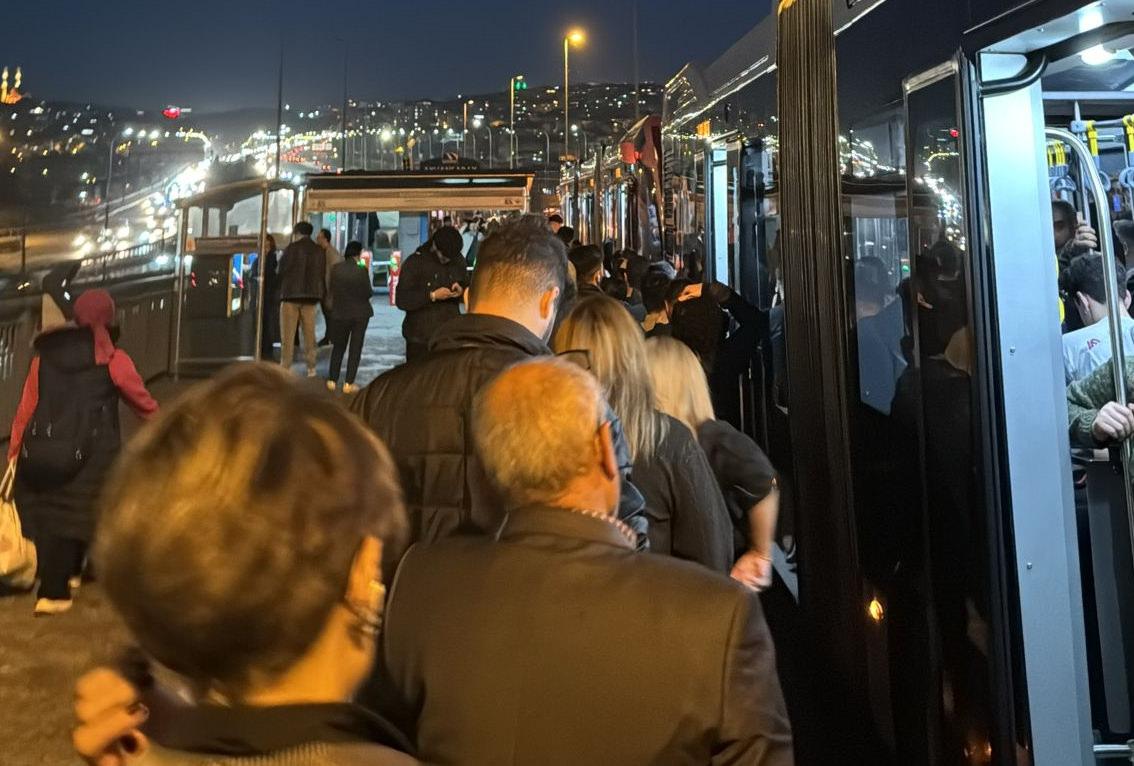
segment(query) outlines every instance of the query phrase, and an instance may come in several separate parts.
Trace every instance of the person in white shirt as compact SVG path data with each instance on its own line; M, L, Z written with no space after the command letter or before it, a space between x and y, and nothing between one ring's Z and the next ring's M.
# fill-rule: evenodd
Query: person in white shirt
M1075 257L1071 263L1066 276L1068 293L1072 298L1084 326L1063 336L1063 359L1066 383L1070 384L1087 376L1110 360L1112 355L1104 279L1103 259L1097 252ZM1128 358L1134 357L1134 320L1129 315L1131 296L1127 289L1125 268L1118 266L1118 285L1125 310L1121 319L1124 350Z

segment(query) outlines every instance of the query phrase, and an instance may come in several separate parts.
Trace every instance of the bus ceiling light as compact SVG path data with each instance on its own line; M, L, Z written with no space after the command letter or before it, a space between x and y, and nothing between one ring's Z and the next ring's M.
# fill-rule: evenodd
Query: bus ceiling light
M1080 55L1081 60L1086 64L1092 66L1102 66L1115 59L1118 55L1113 51L1109 50L1100 44L1083 51Z
M1101 8L1101 4L1095 4L1081 12L1078 19L1079 32L1084 33L1102 27L1105 23L1105 19Z

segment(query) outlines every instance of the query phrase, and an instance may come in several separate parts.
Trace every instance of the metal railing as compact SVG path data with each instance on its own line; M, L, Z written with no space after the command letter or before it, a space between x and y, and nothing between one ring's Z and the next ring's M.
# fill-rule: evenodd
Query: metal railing
M116 300L118 335L117 345L130 355L142 377L151 380L169 372L175 310L173 239L169 239L95 256L83 260L72 282L75 292L98 287L108 290ZM35 279L33 287L21 295L3 300L4 315L11 317L0 323L0 440L7 439L22 392L26 376L33 354L33 341L41 326L43 294L40 285L41 279Z

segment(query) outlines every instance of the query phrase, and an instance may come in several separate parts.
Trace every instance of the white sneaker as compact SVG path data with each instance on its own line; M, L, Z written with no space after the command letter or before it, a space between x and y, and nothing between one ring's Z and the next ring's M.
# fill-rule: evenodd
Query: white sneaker
M71 609L73 602L71 599L63 600L58 600L39 598L34 606L34 614L37 616L49 616L61 614Z
M307 378L314 378L318 375L315 369L310 369L308 370L307 371Z
M327 390L333 393L337 390L336 382L331 380L327 380L326 383ZM344 387L344 392L346 392L346 387Z
M359 387L353 384L347 384L343 385L343 393L347 395L351 395L356 393L359 389Z

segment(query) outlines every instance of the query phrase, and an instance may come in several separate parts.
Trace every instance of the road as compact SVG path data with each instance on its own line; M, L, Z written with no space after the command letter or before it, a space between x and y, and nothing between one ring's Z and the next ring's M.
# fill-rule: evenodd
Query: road
M22 259L18 237L0 236L0 273L19 273L23 267L32 270L65 260L84 258L80 236L93 243L98 237L104 222L104 209L100 208L70 223L56 227L30 230L26 237L26 255ZM111 205L110 224L113 231L124 225L128 225L133 238L127 241L119 247L128 247L138 243L136 239L138 233L147 230L150 216L145 209L146 202L154 193L161 193L184 168L180 168L177 173L154 184L132 192Z

